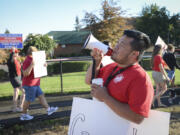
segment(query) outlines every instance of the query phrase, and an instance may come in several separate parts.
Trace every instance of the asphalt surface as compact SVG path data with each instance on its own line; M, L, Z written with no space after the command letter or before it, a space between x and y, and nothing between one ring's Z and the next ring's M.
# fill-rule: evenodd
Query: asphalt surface
M72 103L73 97L90 98L91 98L90 94L88 93L81 93L83 94L79 94L65 95L63 96L59 94L52 96L46 96L46 99L49 105L51 106L55 106L59 107L58 111L49 116L47 114L46 109L43 108L37 99L30 105L28 113L34 116L34 119L33 119L29 121L21 121L20 119L21 113L19 112L12 112L12 100L0 101L0 129L3 128L7 128L12 126L16 124L23 124L39 120L45 120L58 118L65 117L69 117L71 112Z
M0 108L0 129L2 128L6 128L12 126L16 124L23 124L39 120L45 120L58 118L65 117L69 117L71 113L72 101L73 97L91 98L91 96L89 93L85 93L83 94L79 94L67 95L61 96L63 95L47 96L46 97L47 101L50 106L55 106L59 107L58 111L49 116L47 114L46 110L39 104L38 100L31 104L28 112L29 114L34 116L34 119L33 119L29 121L21 121L20 118L21 113L16 113L12 112L12 102L11 100L1 101ZM169 103L168 99L170 94L168 90L161 98L162 103L167 106L180 105L180 95L175 95L177 96L173 99L173 103ZM157 102L155 102L155 106L153 107L157 108ZM179 90L180 92L180 89L178 89Z

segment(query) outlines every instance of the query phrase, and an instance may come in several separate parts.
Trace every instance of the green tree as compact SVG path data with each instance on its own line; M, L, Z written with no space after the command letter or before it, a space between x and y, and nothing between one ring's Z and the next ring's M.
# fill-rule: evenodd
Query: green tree
M179 31L175 29L179 29L178 24L178 19L177 15L170 16L170 12L164 7L161 8L155 4L152 4L148 6L145 6L142 10L140 17L139 16L136 20L135 28L149 35L151 39L152 43L155 43L157 39L158 36L161 36L166 43L172 42L174 40L172 36L172 35L174 36L176 35L172 33L178 33L174 31Z
M111 42L113 46L114 45L115 45L120 36L121 36L124 29L131 28L126 24L126 20L122 17L121 16L125 11L122 10L120 6L118 6L118 3L113 1L114 0L103 0L102 3L102 8L100 11L99 17L96 15L95 14L86 12L84 17L82 20L85 24L86 29L91 30L91 31L95 37L102 41L107 40Z
M1 49L0 47L0 64L5 64L6 63L9 56L8 57L9 53L9 49ZM10 32L7 28L4 33L5 34L10 34Z
M10 32L7 28L5 31L5 34L10 34Z
M27 50L29 46L34 46L39 50L45 50L47 54L48 54L52 53L50 52L53 51L54 47L56 47L56 44L54 40L52 39L47 35L35 34L37 35L29 34L24 43L24 47L22 51L22 53L26 54Z
M168 34L169 43L173 43L175 45L179 45L180 43L180 13L176 14L175 14L172 16L171 17L169 21Z

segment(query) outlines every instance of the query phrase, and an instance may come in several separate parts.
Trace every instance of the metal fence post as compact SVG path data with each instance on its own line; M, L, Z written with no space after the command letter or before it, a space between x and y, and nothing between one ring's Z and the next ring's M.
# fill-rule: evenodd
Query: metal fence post
M62 71L62 61L60 59L60 75L61 85L61 89L60 93L63 93L63 84Z

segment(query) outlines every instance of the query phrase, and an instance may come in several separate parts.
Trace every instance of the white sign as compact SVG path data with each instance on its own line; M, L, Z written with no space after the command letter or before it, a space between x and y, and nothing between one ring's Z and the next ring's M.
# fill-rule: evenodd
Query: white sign
M169 125L170 113L151 110L149 118L147 118L139 125L136 124L126 120L120 117L116 114L106 105L102 102L87 99L77 98L73 98L73 101L71 115L68 133L68 135L168 135L169 133Z
M159 35L155 44L156 45L160 44L163 48L164 51L165 49L166 51L167 47L166 43L162 40L160 36Z
M45 66L46 62L46 56L45 51L39 51L35 52L32 52L33 59L35 64L34 67L34 76L35 78L45 76L47 75L47 66Z

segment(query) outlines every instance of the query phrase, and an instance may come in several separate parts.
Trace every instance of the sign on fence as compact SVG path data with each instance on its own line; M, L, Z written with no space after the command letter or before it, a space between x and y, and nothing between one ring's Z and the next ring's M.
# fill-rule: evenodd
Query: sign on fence
M149 118L147 118L139 125L136 124L126 120L122 118L113 112L107 105L102 102L87 99L79 98L73 98L72 110L71 113L68 135L168 135L169 133L169 125L170 113L152 110L151 109Z
M23 48L23 46L22 42L23 42L22 38L22 34L0 34L0 48L2 48L6 49L14 47L17 48Z

